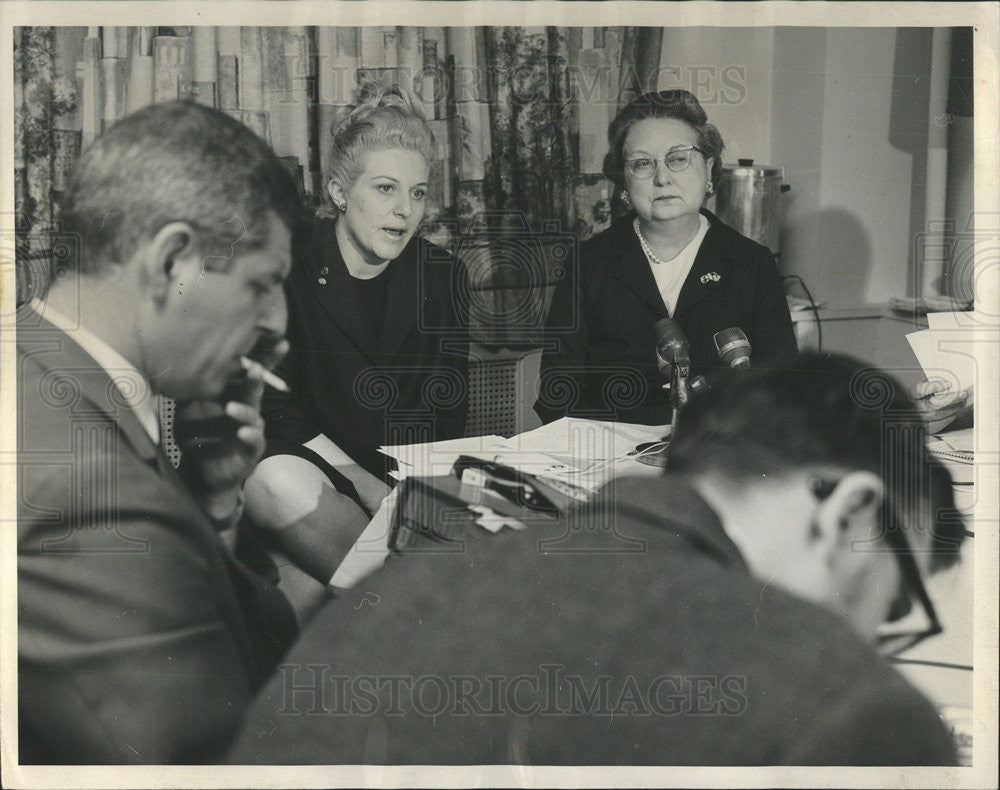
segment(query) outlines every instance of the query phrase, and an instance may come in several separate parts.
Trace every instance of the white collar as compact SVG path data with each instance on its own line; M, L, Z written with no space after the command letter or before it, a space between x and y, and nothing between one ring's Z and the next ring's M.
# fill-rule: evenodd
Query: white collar
M160 434L157 396L147 378L116 350L75 321L43 301L36 299L30 304L33 310L69 336L104 369L115 384L124 402L133 410L142 426L155 444L159 444Z

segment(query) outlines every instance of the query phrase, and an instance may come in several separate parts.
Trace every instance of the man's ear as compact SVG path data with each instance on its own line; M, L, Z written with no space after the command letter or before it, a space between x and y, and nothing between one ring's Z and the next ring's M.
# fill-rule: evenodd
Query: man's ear
M855 471L844 476L837 484L833 492L819 504L814 525L814 533L811 539L818 542L813 548L824 552L832 561L846 551L850 552L854 543L871 541L877 534L881 517L884 488L882 480L875 474L865 471Z
M163 226L141 249L139 253L144 281L151 297L158 302L165 301L172 289L183 288L185 276L192 280L191 285L195 284L186 271L190 268L182 264L199 259L197 233L188 222L172 222Z

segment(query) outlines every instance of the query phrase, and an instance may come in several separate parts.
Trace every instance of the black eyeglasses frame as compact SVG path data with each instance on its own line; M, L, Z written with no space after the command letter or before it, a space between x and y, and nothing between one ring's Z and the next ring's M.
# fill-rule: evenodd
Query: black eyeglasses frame
M886 527L882 536L899 564L904 589L919 601L926 614L928 625L926 629L907 636L899 645L894 645L889 655L896 655L915 646L920 641L943 632L943 628L920 572L912 546L907 538L896 513L886 497L883 501L883 523ZM832 495L841 480L814 476L809 481L810 490L817 500L824 501ZM879 638L881 644L894 643L901 638L897 634ZM908 613L910 607L906 607L895 616L889 618L888 623L900 619Z

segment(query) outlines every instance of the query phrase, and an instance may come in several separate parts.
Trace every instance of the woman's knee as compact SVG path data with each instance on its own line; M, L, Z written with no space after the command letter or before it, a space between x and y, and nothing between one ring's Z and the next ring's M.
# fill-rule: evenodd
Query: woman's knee
M261 461L247 480L244 487L246 510L251 519L261 527L279 530L323 510L329 510L342 500L355 504L339 493L326 476L318 467L305 459L289 455L278 455L269 457Z

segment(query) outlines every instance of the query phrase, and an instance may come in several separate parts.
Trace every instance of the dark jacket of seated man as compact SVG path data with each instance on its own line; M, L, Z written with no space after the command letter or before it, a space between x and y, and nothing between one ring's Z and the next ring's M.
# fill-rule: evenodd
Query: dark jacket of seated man
M287 315L281 285L290 268L290 233L298 200L293 181L265 143L227 114L189 102L154 104L114 124L82 154L61 204L64 240L71 249L43 297L18 314L18 632L19 756L23 763L196 763L217 760L231 740L246 706L298 631L292 610L280 592L239 564L216 531L238 519L240 488L264 449L259 403L264 367L279 358ZM188 428L180 474L158 446L157 394L182 403L176 427Z
M903 573L893 551L851 551L860 539L870 541L883 504L897 496L879 474L879 409L866 412L851 401L848 385L854 366L804 357L800 371L752 372L742 380L713 386L715 402L689 406L674 441L677 472L658 479L621 479L610 484L596 501L553 522L482 539L473 532L460 551L398 555L354 592L322 609L256 702L229 758L234 763L624 765L921 765L955 764L955 748L933 706L872 649L871 641L902 587ZM941 565L953 559L960 531L939 544ZM794 440L767 439L777 422L784 422ZM842 444L831 428L866 438L851 445ZM759 406L754 416L739 408L750 401ZM921 457L919 441L902 451ZM837 417L854 415L853 430ZM819 444L799 441L823 433ZM747 474L740 466L772 472Z
M21 763L199 762L218 758L255 690L266 680L298 630L290 607L280 592L237 561L223 544L213 524L161 450L156 447L117 392L130 381L116 381L64 333L27 311L18 332L19 390L19 446L18 571L20 746Z

